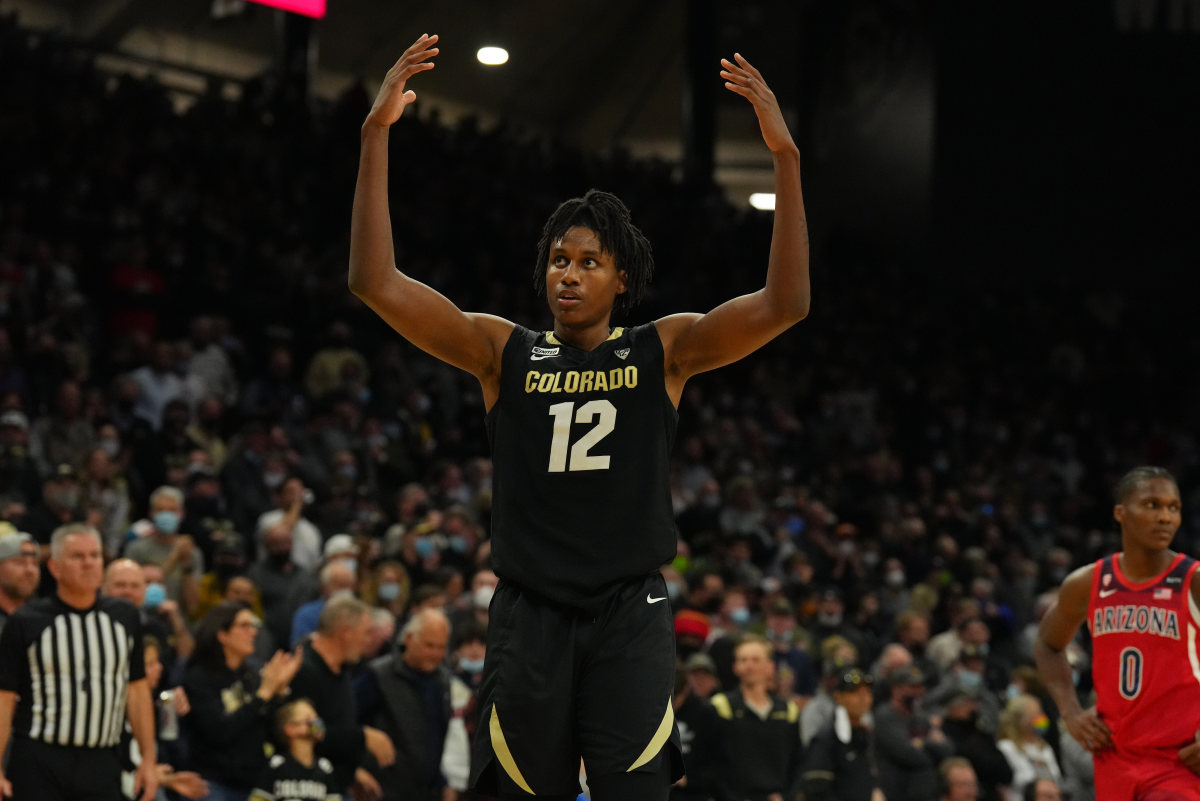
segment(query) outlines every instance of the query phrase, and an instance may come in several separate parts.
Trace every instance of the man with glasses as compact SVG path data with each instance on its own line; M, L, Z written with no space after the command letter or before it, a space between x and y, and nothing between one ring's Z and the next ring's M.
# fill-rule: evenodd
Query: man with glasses
M840 672L833 694L836 705L833 719L810 742L801 779L807 801L883 801L875 758L870 711L873 703L873 676L855 666Z

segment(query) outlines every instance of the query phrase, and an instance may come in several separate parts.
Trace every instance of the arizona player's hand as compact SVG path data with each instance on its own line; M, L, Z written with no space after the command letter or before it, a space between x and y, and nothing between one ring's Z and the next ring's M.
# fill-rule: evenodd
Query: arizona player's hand
M1094 753L1112 746L1111 732L1107 725L1100 719L1094 706L1073 715L1064 717L1063 720L1071 736L1083 747L1090 752Z
M733 61L721 59L722 69L719 76L725 80L727 89L748 99L752 104L759 121L761 131L766 145L773 154L796 149L775 95L766 83L760 72L739 54L735 52Z
M1179 750L1179 758L1192 772L1200 775L1200 730L1196 730L1195 740Z
M381 126L385 128L389 127L399 119L405 107L416 99L416 94L411 90L405 90L406 81L416 73L433 69L434 64L430 59L438 54L439 50L435 45L439 36L423 34L404 53L388 72L383 82L367 118L367 123Z

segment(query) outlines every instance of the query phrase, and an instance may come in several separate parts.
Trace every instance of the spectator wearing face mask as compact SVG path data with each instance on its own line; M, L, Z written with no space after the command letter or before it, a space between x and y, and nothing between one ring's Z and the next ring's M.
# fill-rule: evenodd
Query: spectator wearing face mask
M223 600L242 600L248 603L255 615L261 619L263 615L261 599L256 586L245 577L246 555L245 539L235 532L227 531L221 533L221 537L215 546L211 571L204 574L200 581L197 607L193 620L199 620ZM244 593L238 591L245 588L237 587L237 579L248 582L248 588ZM249 597L230 598L230 593Z
M162 567L167 597L177 602L189 616L198 604L199 578L204 572L203 557L190 536L180 532L183 510L183 494L175 487L161 486L150 495L149 520L136 522L133 529L140 535L126 544L124 555L141 565L154 564Z
M816 692L817 678L812 659L809 654L807 632L797 624L793 607L786 598L779 597L768 606L761 627L755 627L755 633L760 633L772 644L772 658L776 667L775 692L783 697L795 700L810 698Z
M933 801L937 796L937 764L952 754L953 746L941 731L939 718L927 718L918 711L918 704L925 691L925 676L914 666L899 672L892 677L889 701L874 708L876 755L878 762L881 788L887 801Z
M929 691L924 700L927 709L942 709L950 699L962 692L977 698L979 706L978 725L986 733L994 735L998 726L1001 704L995 693L988 688L985 680L986 656L981 646L964 643L959 652L958 657L937 686Z
M120 558L111 562L106 569L101 591L102 595L124 598L140 610L140 617L145 634L153 636L159 645L159 658L166 675L166 682L173 685L180 680L184 663L194 650L194 639L176 602L167 598L165 588L160 581L146 582L146 570L160 572L158 567L144 568L129 558Z
M302 515L308 491L302 479L292 476L283 478L274 495L276 508L264 513L258 518L255 528L259 554L263 555L265 534L272 527L282 522L291 523L292 548L291 557L302 569L315 571L322 562L322 537L319 527ZM268 484L273 483L268 477Z
M499 580L494 571L485 568L477 571L471 579L470 591L463 594L462 603L449 614L453 630L458 631L467 625L477 625L486 631L490 620L489 614L490 604Z
M459 793L467 791L470 768L470 746L478 721L476 699L486 656L486 629L469 622L455 630L453 651L450 658L451 668L450 691L451 715L446 733L441 762L441 770L449 786Z
M385 560L374 565L366 576L361 588L361 598L373 606L388 610L396 619L404 619L412 588L410 579L402 564L393 560ZM470 601L468 593L466 600Z
M320 587L316 576L298 565L292 558L292 531L285 520L265 531L263 542L263 555L247 569L246 576L257 586L263 609L264 628L273 643L282 644L290 641L292 622L297 611L302 605L319 597Z
M980 801L1005 801L1005 789L1012 779L1012 770L1006 758L996 746L994 735L980 729L980 703L977 693L959 692L949 699L944 708L942 728L946 736L953 745L955 755L966 758L974 769L980 784Z

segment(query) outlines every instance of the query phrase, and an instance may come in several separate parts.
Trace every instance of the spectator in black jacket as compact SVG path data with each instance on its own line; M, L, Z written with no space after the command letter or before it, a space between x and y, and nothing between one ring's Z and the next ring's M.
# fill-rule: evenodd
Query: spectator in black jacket
M1007 760L996 746L994 737L980 728L979 721L981 707L979 699L975 693L960 691L946 702L942 727L946 736L953 744L955 754L969 760L979 781L982 801L1003 801L1002 786L1007 786L1012 780L1012 770Z
M725 801L791 801L796 795L802 756L798 722L799 712L795 703L776 697L770 690L774 675L771 645L764 637L746 634L734 649L734 671L739 681L738 689L715 695L711 701L720 718L719 727L723 764L721 771L722 787L718 797Z
M834 698L837 704L833 721L825 726L809 744L802 776L803 789L806 801L871 801L881 794L870 715L873 698L871 674L858 668L852 668L841 672L834 690Z
M247 665L261 623L245 603L223 602L214 608L199 624L196 637L196 648L188 664L183 685L191 705L191 713L184 718L190 739L191 766L209 785L210 797L219 800L247 797L267 762L263 747L269 734L273 703L284 694L300 666L299 654L279 651L259 672Z
M919 669L910 666L893 675L889 701L876 707L874 714L875 719L876 749L883 792L888 801L932 801L937 795L937 765L952 753L953 748L941 730L939 719L927 720L916 712L917 703L925 691L925 677Z
M320 613L316 632L302 645L302 663L291 685L293 694L310 700L326 726L326 736L317 749L318 755L329 759L334 769L332 784L342 793L354 782L359 793L379 798L379 784L364 767L372 759L384 766L390 765L395 756L391 738L378 729L358 724L351 666L363 658L371 626L370 608L356 597L344 595L329 599Z
M671 801L708 801L716 795L720 750L718 717L711 703L692 687L692 674L701 673L715 677L715 665L707 654L696 654L677 666L675 690L672 703L679 732L684 763L685 775L670 791Z
M362 721L378 728L390 737L395 746L395 761L388 767L372 771L379 783L385 800L440 801L447 783L440 769L442 753L451 714L450 691L450 673L444 665L450 630L446 615L439 610L425 609L416 613L405 626L393 653L371 661L370 678L365 693L376 697L362 699Z

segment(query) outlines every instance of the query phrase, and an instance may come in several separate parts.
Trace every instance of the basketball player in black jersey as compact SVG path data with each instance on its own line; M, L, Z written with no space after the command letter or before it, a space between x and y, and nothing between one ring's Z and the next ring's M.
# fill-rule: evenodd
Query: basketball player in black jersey
M809 306L808 238L801 189L799 155L773 94L758 71L741 54L720 63L726 88L750 101L774 161L777 204L764 288L725 303L706 314L675 314L629 330L609 326L613 307L635 303L648 283L653 265L649 246L618 198L595 190L561 205L545 225L535 268L536 286L546 295L554 320L552 331L534 333L495 316L462 312L452 301L396 268L388 204L388 133L414 95L406 80L434 66L437 36L422 35L389 71L362 128L360 165L352 217L349 285L352 291L413 345L476 376L482 387L495 470L492 528L493 562L501 581L492 602L471 781L478 790L503 797L576 798L580 756L595 801L666 799L669 784L682 773L671 701L675 664L672 622L665 584L656 570L676 554L668 486L668 455L677 422L676 409L687 378L747 356L806 316Z

